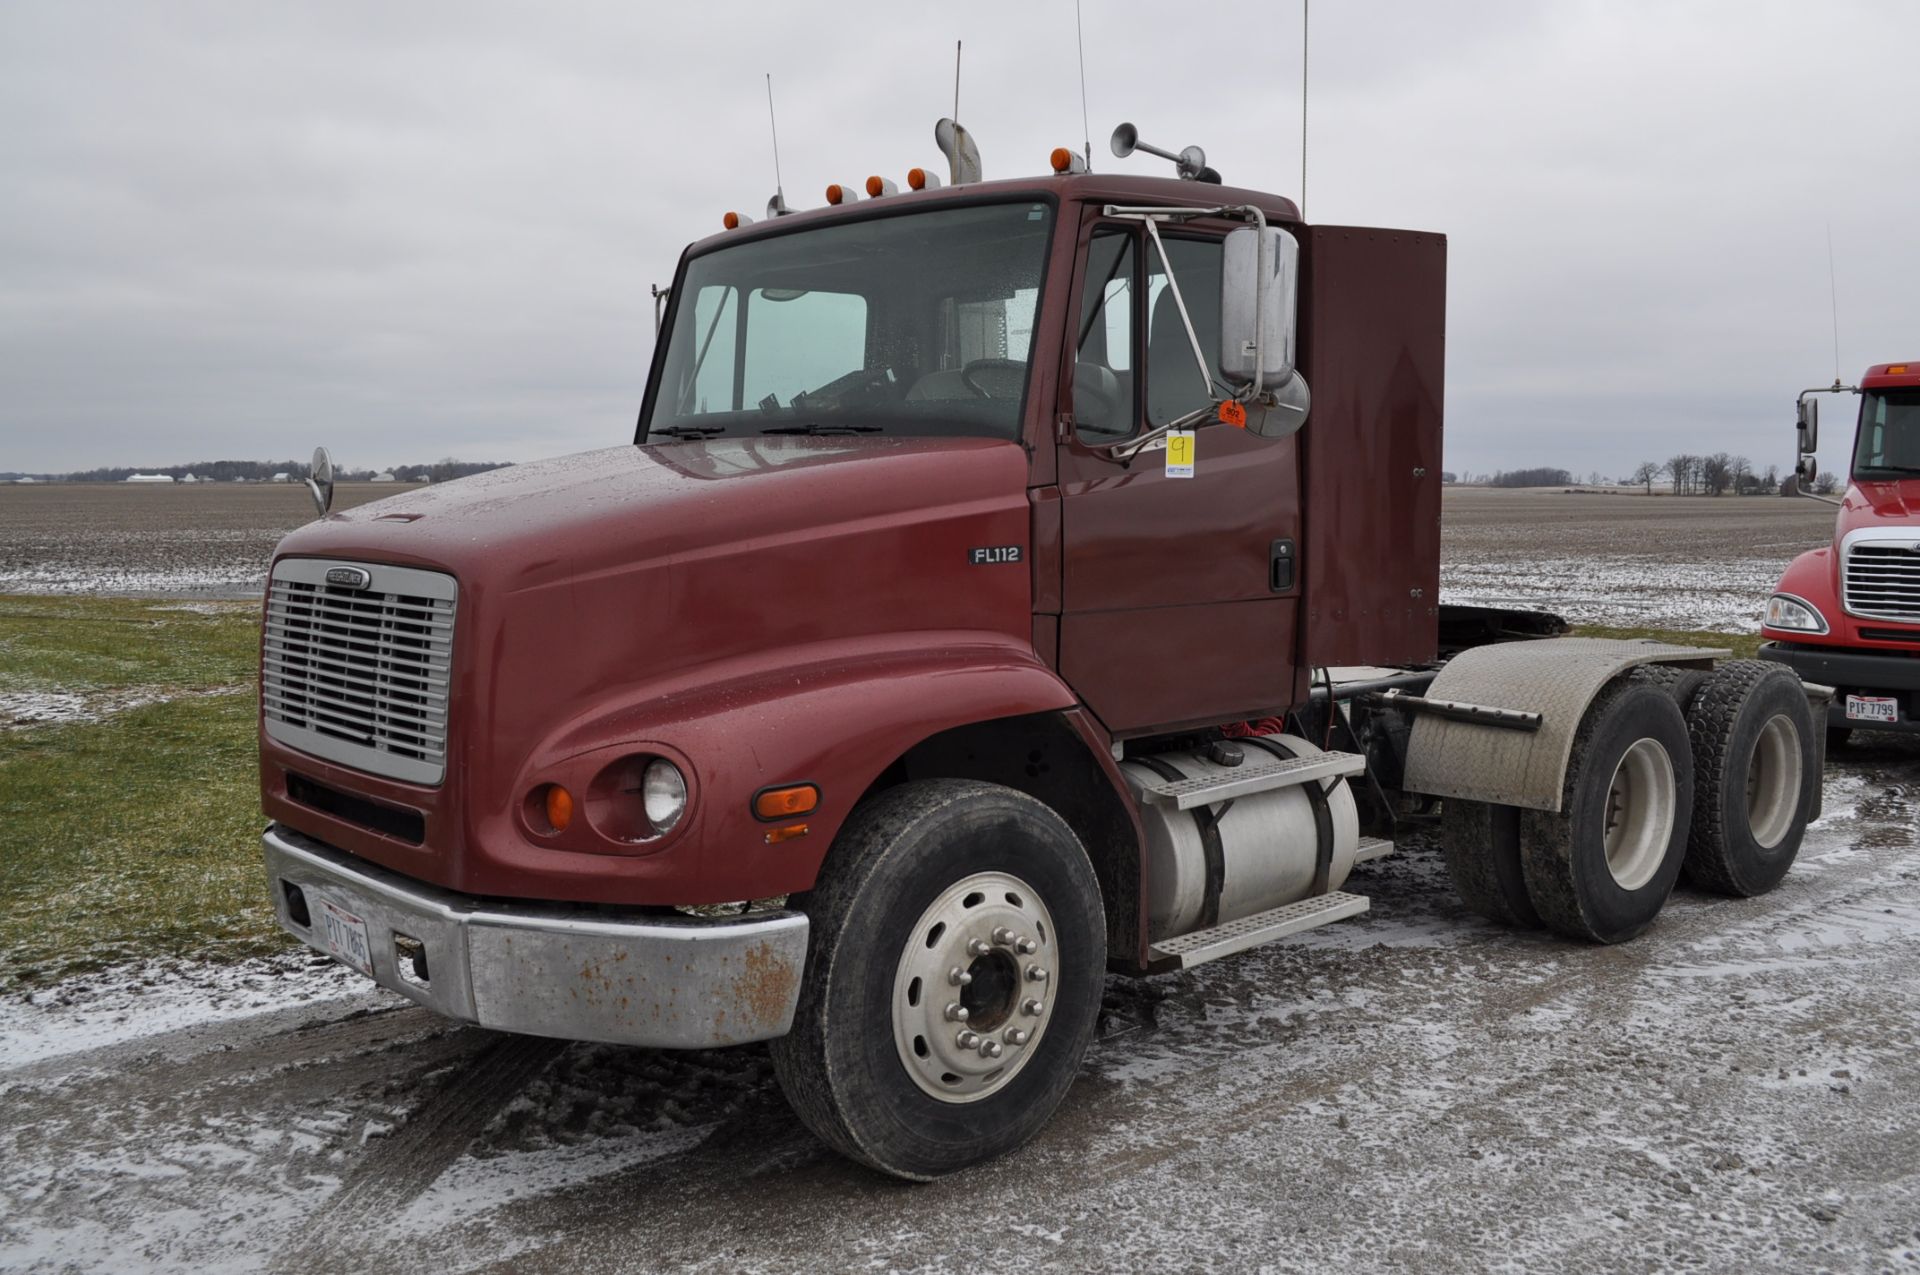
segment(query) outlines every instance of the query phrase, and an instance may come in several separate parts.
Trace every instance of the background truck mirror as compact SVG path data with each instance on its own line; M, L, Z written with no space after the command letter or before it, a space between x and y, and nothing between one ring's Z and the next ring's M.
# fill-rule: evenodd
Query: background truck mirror
M1818 435L1818 403L1816 399L1802 397L1797 403L1797 414L1798 449L1801 454L1810 454L1817 451Z

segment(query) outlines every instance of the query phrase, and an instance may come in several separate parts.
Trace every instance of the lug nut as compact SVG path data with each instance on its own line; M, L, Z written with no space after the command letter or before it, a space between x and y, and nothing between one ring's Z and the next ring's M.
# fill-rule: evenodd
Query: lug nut
M955 1039L958 1047L963 1050L973 1050L979 1047L981 1039L978 1034L970 1030L963 1030L958 1032Z
M1000 1042L989 1039L980 1044L978 1047L980 1055L987 1058L997 1058L1002 1055L1003 1049Z
M1022 955L1031 955L1037 951L1037 942L1029 936L1018 936L1014 942L1015 951Z
M949 970L948 979L950 984L956 986L965 986L970 985L974 977L962 967L956 966Z
M967 944L967 950L970 955L977 957L986 956L992 952L992 945L986 941L975 937Z
M1045 982L1049 975L1045 968L1035 965L1027 968L1026 975L1029 981L1038 982Z
M1016 941L1016 935L1010 928L1002 926L994 928L991 934L993 943L998 946L1013 946Z
M1030 1038L1030 1034L1027 1030L1015 1027L1009 1027L1004 1033L1004 1038L1008 1044L1015 1046L1023 1046Z
M944 1013L947 1020L958 1022L967 1022L970 1016L970 1011L958 1002L946 1005Z
M1037 998L1031 998L1024 1001L1021 1007L1022 1013L1028 1016L1039 1016L1043 1009L1043 1002Z

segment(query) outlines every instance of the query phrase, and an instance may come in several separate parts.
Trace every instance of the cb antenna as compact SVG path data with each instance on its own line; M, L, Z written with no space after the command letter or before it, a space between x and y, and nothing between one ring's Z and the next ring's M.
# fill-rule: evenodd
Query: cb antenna
M1301 193L1299 209L1300 215L1304 219L1306 208L1307 168L1307 145L1308 141L1307 124L1308 94L1308 45L1310 0L1302 0L1302 116Z
M1090 127L1087 104L1083 30L1081 18L1081 0L1075 0L1076 30L1076 38L1079 61L1080 93L1082 99L1083 121L1083 145L1088 171L1091 171L1091 154Z
M1832 312L1833 342L1835 365L1834 386L1841 386L1840 358L1837 313L1837 288L1830 220L1826 227L1827 246L1829 259L1830 293L1830 301Z
M783 201L783 185L781 177L778 154L777 127L773 96L771 88L771 76L768 72L765 77L769 108L769 116L770 132L772 140L773 160L776 171L776 197Z
M958 107L960 98L961 59L962 45L961 40L956 40L956 61L953 117L957 124L959 117Z

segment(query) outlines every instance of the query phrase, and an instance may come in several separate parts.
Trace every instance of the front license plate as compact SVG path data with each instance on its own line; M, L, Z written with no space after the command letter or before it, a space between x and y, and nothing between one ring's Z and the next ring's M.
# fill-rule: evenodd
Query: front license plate
M323 898L319 900L320 906L321 935L326 950L333 956L372 978L373 973L366 922L356 915Z
M1848 694L1846 698L1845 715L1848 720L1855 721L1897 724L1899 720L1898 703L1896 697L1859 696Z

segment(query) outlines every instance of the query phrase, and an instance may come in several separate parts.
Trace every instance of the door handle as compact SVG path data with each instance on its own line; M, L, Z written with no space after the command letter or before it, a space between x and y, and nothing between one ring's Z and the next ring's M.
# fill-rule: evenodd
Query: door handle
M1271 591L1277 593L1289 592L1294 588L1296 575L1296 554L1295 543L1290 537L1273 541L1270 546L1269 581Z

